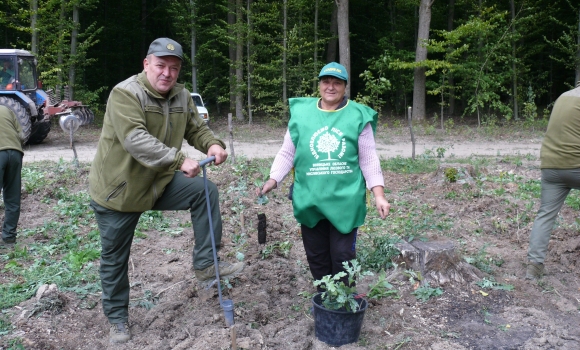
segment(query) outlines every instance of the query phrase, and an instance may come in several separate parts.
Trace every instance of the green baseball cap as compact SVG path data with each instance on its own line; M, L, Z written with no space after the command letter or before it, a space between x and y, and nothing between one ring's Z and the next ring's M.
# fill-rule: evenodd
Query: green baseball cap
M183 55L182 46L174 40L167 38L158 38L151 43L148 51L147 55L152 54L157 57L170 56L175 56L179 58L183 61Z
M348 74L346 68L342 65L336 62L331 62L324 66L321 70L318 77L319 79L324 76L332 76L348 82Z

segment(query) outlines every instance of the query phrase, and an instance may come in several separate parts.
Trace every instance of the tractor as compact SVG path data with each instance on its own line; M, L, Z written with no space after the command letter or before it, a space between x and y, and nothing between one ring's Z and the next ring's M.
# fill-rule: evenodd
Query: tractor
M51 127L51 120L56 117L69 121L74 120L75 125L85 125L91 123L94 119L94 114L88 107L77 101L69 101L67 90L65 88L65 98L61 101L58 90L55 94L52 90L44 91L38 78L37 67L37 60L34 55L27 51L18 49L0 49L0 104L9 108L15 113L22 128L26 144L40 144L47 136ZM64 128L62 122L60 126Z

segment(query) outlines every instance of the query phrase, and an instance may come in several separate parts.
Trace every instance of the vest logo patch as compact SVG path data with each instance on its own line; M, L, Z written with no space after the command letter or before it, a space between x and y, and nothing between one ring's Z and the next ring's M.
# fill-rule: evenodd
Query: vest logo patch
M314 162L306 173L307 176L332 175L340 175L353 173L353 171L347 164L347 162L339 162L345 153L347 144L343 132L336 127L330 128L326 126L315 131L310 139L309 144L310 152L314 159Z
M346 150L346 141L342 132L338 129L334 127L329 131L329 127L327 126L321 128L315 132L310 139L309 145L311 154L316 160L323 161L330 161L342 159Z

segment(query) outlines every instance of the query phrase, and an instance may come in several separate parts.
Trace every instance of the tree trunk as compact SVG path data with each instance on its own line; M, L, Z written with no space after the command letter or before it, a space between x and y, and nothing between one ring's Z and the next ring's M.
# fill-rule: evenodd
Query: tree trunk
M345 67L348 74L352 76L350 66L350 60L349 17L349 0L336 0L338 6L337 19L338 28L339 48L340 63ZM346 96L350 97L350 88L352 84L347 84L345 94Z
M580 7L579 9L578 29L578 35L577 40L578 46L577 53L576 68L575 81L576 85L579 81L580 83Z
M333 8L331 16L330 27L330 31L331 39L328 41L326 62L332 62L337 60L338 32L338 26L337 21L338 9L337 5L335 1L333 1Z
M230 64L229 71L229 83L230 87L229 92L229 101L230 99L229 108L229 112L235 112L235 81L236 73L235 69L236 55L236 44L234 39L235 13L235 0L228 0L228 13L227 17L228 23L228 35L230 39L228 40L229 50L229 60Z
M242 88L243 84L243 35L241 27L242 15L242 0L236 0L236 23L238 24L236 27L236 63L235 67L236 73L236 87L235 91L236 111L236 117L238 121L244 121L243 106L243 92Z
M59 37L57 60L57 66L60 68L57 73L57 84L55 87L56 96L59 101L61 98L60 93L63 80L63 75L62 70L64 58L63 50L64 46L63 37L65 13L66 7L66 0L61 0L61 5L59 19L59 28L58 39Z
M197 81L197 73L196 52L196 31L195 24L196 26L195 13L195 7L196 5L195 0L190 0L191 14L191 51L192 73L192 92L198 92Z
M318 61L318 18L319 4L319 0L315 0L314 22L314 52L313 56L314 75L312 76L316 77L318 74L317 67L318 69L317 59ZM312 87L313 92L316 91L316 81L314 78L313 82Z
M514 120L519 120L518 101L518 96L517 92L518 88L517 79L516 58L516 45L515 36L516 32L515 27L515 0L510 0L510 5L512 25L511 31L513 36L512 41L512 83L513 105Z
M251 57L251 35L252 31L251 14L251 8L252 0L247 0L247 20L248 34L246 39L247 45L246 56L247 54L247 94L248 112L247 110L248 116L249 124L252 124L252 117L253 119L252 110L252 106L251 83L251 74L252 70Z
M431 17L431 7L434 0L421 0L419 11L418 37L417 41L415 62L421 62L427 60L427 50L426 43L429 37L429 33ZM426 117L426 84L425 67L415 67L414 72L413 105L413 118L417 120L424 120Z
M452 117L455 112L455 98L454 79L453 72L448 73L449 95L448 117ZM454 28L454 6L455 0L449 0L448 19L448 31L452 31Z
M286 75L287 67L287 0L283 0L283 46L282 69L282 85L283 89L282 93L283 111L283 120L288 120L287 95L287 73Z
M31 0L30 4L31 6L31 51L34 55L38 56L38 31L37 27L38 11L38 0Z
M141 16L140 20L141 32L141 57L146 57L150 43L147 38L148 37L144 34L147 33L147 20L148 16L147 9L147 0L141 0Z
M73 4L73 28L71 34L71 40L70 53L71 63L69 69L69 94L68 98L71 100L74 100L74 89L76 76L75 63L77 59L76 55L77 49L77 42L79 23L79 8L78 4Z

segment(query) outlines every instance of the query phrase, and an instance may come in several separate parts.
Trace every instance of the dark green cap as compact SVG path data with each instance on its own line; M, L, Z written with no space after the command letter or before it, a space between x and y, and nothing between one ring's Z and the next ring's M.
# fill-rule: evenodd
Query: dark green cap
M319 79L324 76L332 76L348 82L348 74L346 68L342 65L336 62L331 62L326 65L322 68L318 77Z
M183 61L183 55L182 46L174 40L167 38L158 38L151 43L148 51L147 55L152 54L157 57L170 56L175 56L179 58Z

